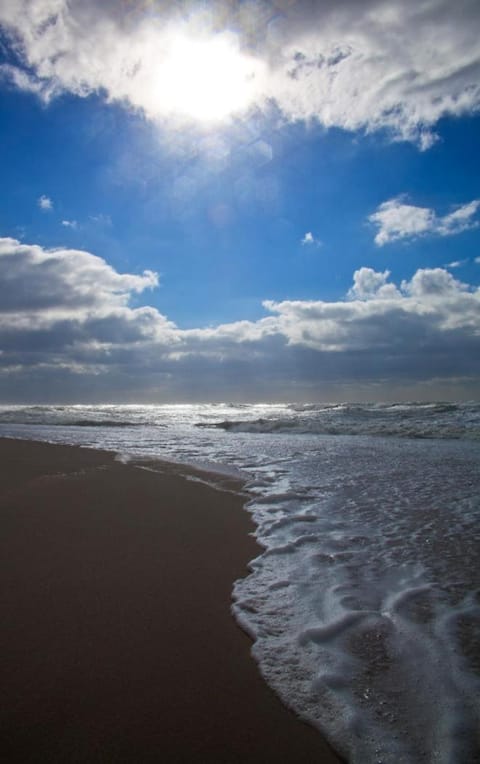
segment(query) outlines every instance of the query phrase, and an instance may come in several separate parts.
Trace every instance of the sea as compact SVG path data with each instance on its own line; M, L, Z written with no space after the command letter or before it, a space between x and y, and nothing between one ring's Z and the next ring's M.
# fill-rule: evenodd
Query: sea
M249 575L233 584L232 614L253 639L252 653L264 678L287 706L324 733L339 753L355 764L472 764L480 761L480 403L423 402L388 404L269 404L0 406L0 435L113 450L123 461L166 460L204 470L205 480L215 482L215 475L231 475L243 481L247 508L255 522L260 555L249 563Z

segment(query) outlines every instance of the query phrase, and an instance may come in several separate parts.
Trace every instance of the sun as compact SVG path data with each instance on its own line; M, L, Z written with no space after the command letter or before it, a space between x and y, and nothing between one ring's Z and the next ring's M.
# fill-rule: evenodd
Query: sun
M201 122L218 122L246 109L252 103L260 85L262 67L259 61L241 52L235 38L230 35L218 35L202 39L194 39L187 36L178 35L173 37L155 76L155 89L161 112L182 116Z

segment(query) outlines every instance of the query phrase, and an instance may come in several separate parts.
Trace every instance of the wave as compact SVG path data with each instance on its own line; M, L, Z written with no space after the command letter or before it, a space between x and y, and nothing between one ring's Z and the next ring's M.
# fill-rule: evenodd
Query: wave
M0 424L17 424L30 426L67 427L87 427L110 428L140 427L145 426L146 422L136 422L131 420L97 419L67 419L43 417L34 418L36 417L29 416L24 418L0 417ZM154 424L161 427L165 425Z
M427 409L423 407L421 414L397 405L395 414L391 406L388 412L356 407L339 410L303 410L302 414L285 417L229 420L195 423L196 428L217 429L235 433L329 435L393 437L423 439L480 439L480 417L463 417L455 405L443 406L435 405Z
M137 427L145 425L141 422L134 422L126 420L125 421L117 420L105 420L83 419L78 420L68 421L54 423L54 426L63 426L70 427L68 426L83 427L109 427L113 428L130 427Z
M306 403L278 404L230 404L183 406L102 405L94 406L0 406L0 425L43 426L61 428L123 429L144 427L163 428L192 427L236 433L291 435L303 434L329 436L368 436L425 439L480 439L480 403L430 402L414 402L372 403L366 404L345 402L333 404Z

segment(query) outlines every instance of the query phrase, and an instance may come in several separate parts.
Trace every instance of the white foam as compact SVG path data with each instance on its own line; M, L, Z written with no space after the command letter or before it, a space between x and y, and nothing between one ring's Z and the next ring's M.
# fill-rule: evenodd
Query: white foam
M295 512L290 495L280 500L284 515L272 523L263 503L254 500L249 506L259 524L259 538L267 547L248 579L236 583L235 611L256 639L254 654L265 677L287 703L329 735L337 748L353 762L471 764L479 753L476 735L480 718L480 685L475 662L474 631L480 628L479 605L474 592L480 583L477 561L479 496L478 452L470 461L466 451L452 444L437 445L438 453L420 444L375 447L371 441L353 448L338 445L315 464L305 456L295 472L311 470L310 485L316 485L316 470L332 469L336 477L329 492L318 492L315 511ZM445 481L444 459L449 458L449 475ZM248 613L242 609L244 597L249 601Z

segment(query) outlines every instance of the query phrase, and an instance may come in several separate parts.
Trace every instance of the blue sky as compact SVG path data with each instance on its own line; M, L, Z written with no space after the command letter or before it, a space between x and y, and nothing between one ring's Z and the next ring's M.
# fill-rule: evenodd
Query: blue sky
M400 398L473 398L478 396L480 313L480 156L478 151L480 88L480 12L476 3L362 2L138 3L68 3L63 0L1 0L0 7L0 161L3 189L0 214L0 396L4 401L287 400L390 400Z

